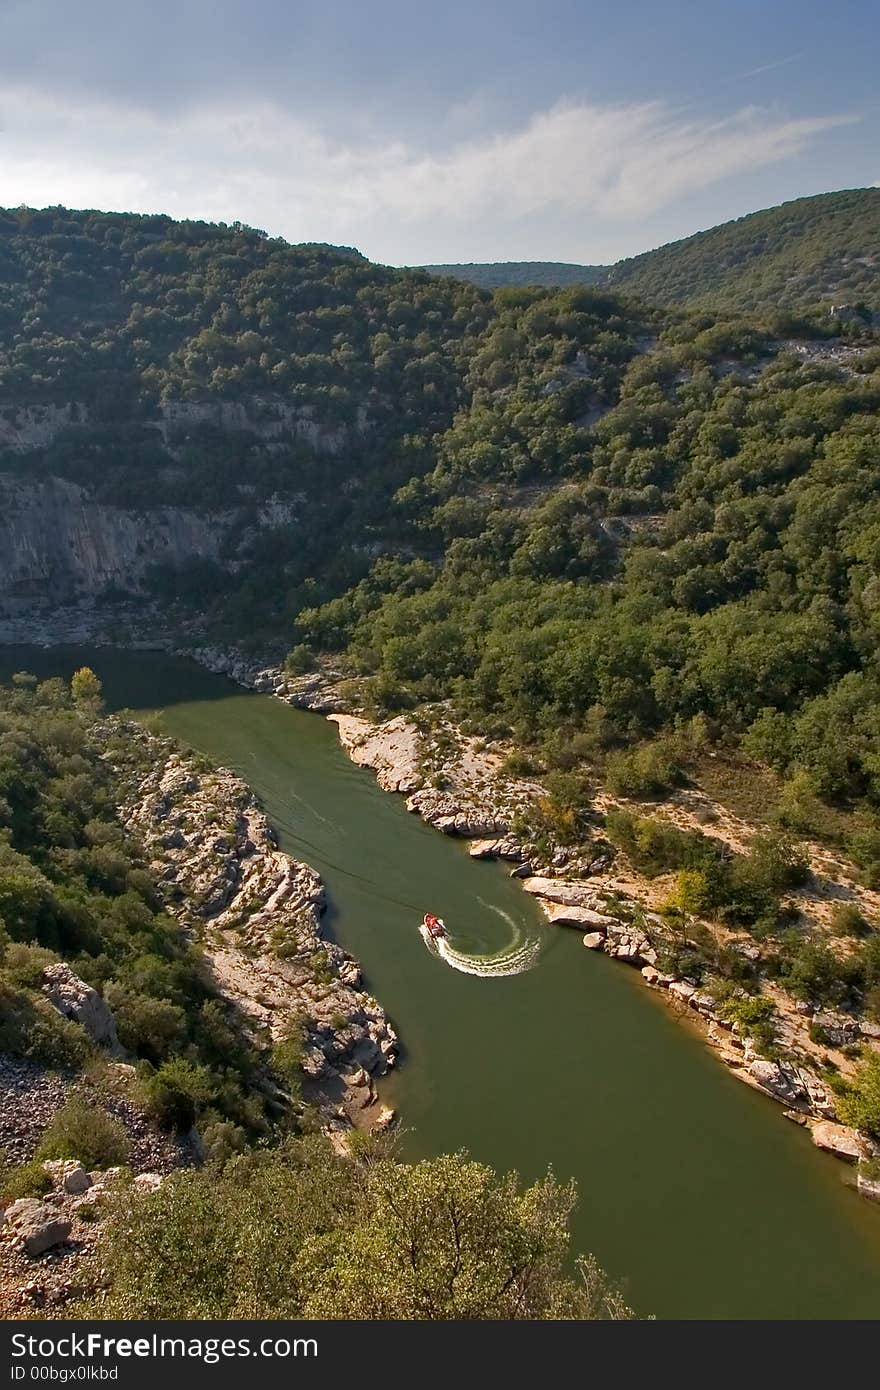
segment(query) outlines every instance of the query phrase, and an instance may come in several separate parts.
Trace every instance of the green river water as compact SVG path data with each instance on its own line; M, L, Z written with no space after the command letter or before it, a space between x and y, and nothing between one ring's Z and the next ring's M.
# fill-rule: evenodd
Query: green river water
M582 947L579 933L545 926L538 910L501 866L471 861L464 846L428 828L345 757L330 723L263 696L247 693L187 663L156 654L77 649L0 648L0 673L67 674L85 662L100 673L111 708L162 709L166 730L244 777L261 797L287 851L317 867L328 885L328 929L361 960L368 985L384 1005L403 1043L402 1065L382 1086L383 1097L400 1110L405 1128L403 1148L412 1157L466 1147L474 1156L532 1179L552 1165L558 1177L576 1177L581 1198L573 1229L576 1249L593 1251L607 1270L624 1279L636 1309L665 1318L880 1318L880 1209L855 1196L851 1170L816 1151L803 1131L784 1120L778 1107L732 1078L631 970ZM480 952L500 948L515 934L542 941L539 962L525 974L485 979L456 972L427 949L416 928L425 908L443 915L458 944Z

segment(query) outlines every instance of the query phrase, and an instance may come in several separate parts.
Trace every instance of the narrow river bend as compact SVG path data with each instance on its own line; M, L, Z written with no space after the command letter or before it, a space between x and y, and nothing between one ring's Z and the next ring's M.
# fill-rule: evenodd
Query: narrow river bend
M244 777L261 797L287 851L315 866L328 884L328 927L362 962L368 985L384 1005L404 1043L403 1065L382 1086L383 1096L402 1112L408 1157L467 1147L474 1156L534 1179L551 1164L560 1178L576 1177L581 1198L573 1232L577 1249L592 1250L609 1272L624 1279L636 1309L666 1318L880 1318L880 1212L851 1191L852 1171L816 1152L804 1132L784 1120L778 1107L733 1079L628 968L583 948L578 932L542 927L538 910L501 866L471 861L463 844L442 836L406 812L402 799L379 790L371 773L354 767L340 748L333 725L264 696L247 693L187 663L156 654L77 649L0 648L0 673L66 674L86 662L100 674L111 708L162 709L166 730ZM487 951L509 939L512 919L527 935L542 930L547 940L537 967L523 974L488 980L455 972L428 951L416 927L425 908L439 913Z

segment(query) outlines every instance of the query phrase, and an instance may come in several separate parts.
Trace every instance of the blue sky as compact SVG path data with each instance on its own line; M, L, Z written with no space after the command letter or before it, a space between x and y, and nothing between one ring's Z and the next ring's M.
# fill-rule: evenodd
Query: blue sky
M607 262L790 197L880 182L876 64L880 43L880 8L870 0L837 0L837 4L694 0L562 0L425 4L383 0L302 3L298 0L0 0L0 204L93 206L247 222L288 238L355 245L374 259L394 263L518 259Z

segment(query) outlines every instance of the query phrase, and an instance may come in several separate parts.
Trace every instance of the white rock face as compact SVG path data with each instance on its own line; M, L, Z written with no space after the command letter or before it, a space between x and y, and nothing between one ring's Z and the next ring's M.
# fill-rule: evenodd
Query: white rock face
M84 403L68 402L59 404L52 403L21 406L5 406L0 409L0 448L20 452L49 445L59 432L72 426L88 423L88 410Z
M341 742L354 763L376 769L378 783L385 790L408 794L419 790L424 783L420 765L423 749L423 739L418 729L407 719L400 717L378 727L363 719L351 715L331 714L328 719L337 725Z
M178 564L193 557L216 558L225 527L221 519L202 516L188 509L162 507L137 511L108 506L94 501L79 485L55 477L35 482L0 472L0 589L7 597L63 599L98 593L112 585L135 593L140 590L149 567L158 563Z
M546 899L553 903L569 907L589 908L596 899L596 888L583 881L558 879L536 876L523 879L523 886L526 892ZM598 920L608 922L608 918L597 914Z
M554 925L571 926L577 928L587 926L596 931L600 930L603 936L608 927L610 919L590 908L578 906L552 905L545 904L545 909L549 922Z
M65 1017L82 1025L92 1041L116 1054L121 1052L114 1018L108 1005L94 989L76 975L66 963L58 962L44 968L42 991L54 1008Z

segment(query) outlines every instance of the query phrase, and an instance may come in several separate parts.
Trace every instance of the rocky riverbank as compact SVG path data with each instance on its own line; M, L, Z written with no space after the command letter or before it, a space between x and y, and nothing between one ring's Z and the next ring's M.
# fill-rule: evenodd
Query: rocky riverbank
M539 817L543 787L505 770L510 748L463 736L450 724L403 715L380 724L350 712L351 698L339 673L327 672L298 677L210 647L186 653L211 670L298 707L321 712L337 725L342 744L356 763L373 769L382 788L405 796L407 808L441 831L471 839L472 857L504 859L540 904L551 924L581 930L585 947L603 952L639 970L646 985L697 1026L720 1060L745 1083L781 1104L788 1118L808 1127L816 1146L858 1167L858 1186L865 1196L880 1197L874 1172L880 1149L868 1135L838 1123L833 1093L826 1080L829 1065L844 1076L852 1072L855 1047L880 1047L880 1027L869 1020L796 1002L770 981L762 983L776 1010L773 1055L765 1055L746 1027L730 1020L723 1002L698 982L659 968L673 943L670 924L656 911L664 881L646 880L616 862L600 840L578 851L548 844L548 836L531 837L528 824ZM745 933L724 932L726 945L760 967L761 948Z
M350 1125L368 1129L385 1128L394 1117L377 1099L373 1078L382 1075L397 1059L397 1038L379 1003L363 988L359 963L322 932L321 917L325 905L324 886L317 872L280 851L272 828L246 783L226 769L208 767L180 753L171 742L151 736L139 724L128 724L125 735L144 744L151 770L138 780L121 812L126 827L142 841L168 908L201 947L217 989L235 1013L238 1024L257 1039L280 1041L294 1028L303 1040L304 1098L319 1106L327 1131L339 1138Z

